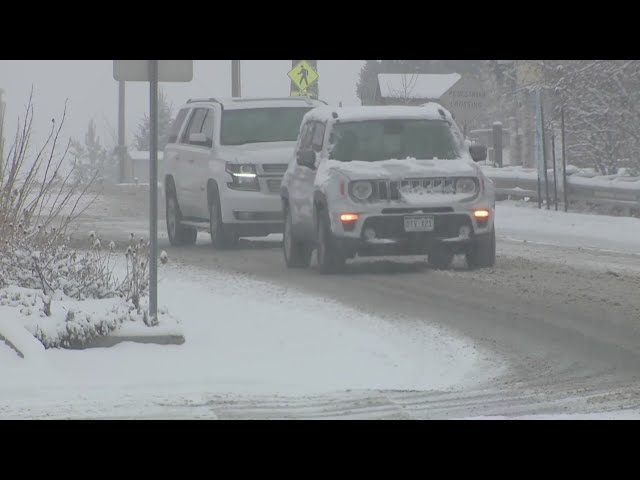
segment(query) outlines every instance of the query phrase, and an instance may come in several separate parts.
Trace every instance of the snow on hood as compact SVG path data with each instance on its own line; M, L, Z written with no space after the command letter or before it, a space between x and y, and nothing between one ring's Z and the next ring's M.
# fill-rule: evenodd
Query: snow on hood
M409 178L445 177L454 176L477 176L479 172L479 167L467 159L445 160L419 160L413 158L401 160L395 159L375 162L359 161L343 162L335 160L330 160L325 163L328 171L336 171L346 176L349 180L368 179L385 179L398 180Z
M220 153L223 159L229 162L240 163L247 163L268 164L272 163L277 164L289 163L293 155L296 143L295 141L285 142L271 142L253 143L241 145L228 145L220 147Z

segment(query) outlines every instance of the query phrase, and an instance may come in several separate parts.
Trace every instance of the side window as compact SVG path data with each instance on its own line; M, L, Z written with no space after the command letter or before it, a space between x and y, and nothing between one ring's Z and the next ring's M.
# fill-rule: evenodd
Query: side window
M201 133L205 116L208 109L200 108L194 111L191 116L188 126L182 136L181 143L189 144L189 138L192 133Z
M203 123L202 129L202 133L204 133L207 140L207 146L212 148L213 142L214 123L215 111L212 109L208 109Z
M178 135L186 117L189 110L188 108L182 108L178 113L171 127L168 137L167 143L177 143Z
M300 151L310 150L312 141L314 126L316 125L316 122L310 122L305 125L301 138Z
M314 129L312 139L312 149L317 152L320 152L322 149L325 131L325 125L321 123L317 122Z

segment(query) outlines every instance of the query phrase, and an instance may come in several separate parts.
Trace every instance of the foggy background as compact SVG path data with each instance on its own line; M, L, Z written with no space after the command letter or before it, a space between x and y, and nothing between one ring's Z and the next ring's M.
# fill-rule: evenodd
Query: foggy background
M12 144L18 115L23 116L31 87L34 87L34 144L39 145L50 131L52 118L60 119L63 111L65 99L69 99L63 139L71 137L83 140L90 119L94 119L101 142L105 147L116 145L117 119L118 86L113 77L113 60L0 60L0 89L4 89L4 99L6 103L5 128L5 139L7 148ZM194 77L192 82L182 83L159 83L173 107L174 116L179 107L189 98L202 97L231 97L231 60L195 60L194 65ZM242 96L289 96L290 81L286 74L291 68L291 60L241 60ZM330 104L360 105L355 88L364 61L342 60L318 60L320 98ZM126 144L130 143L138 126L149 107L149 88L147 82L126 82Z

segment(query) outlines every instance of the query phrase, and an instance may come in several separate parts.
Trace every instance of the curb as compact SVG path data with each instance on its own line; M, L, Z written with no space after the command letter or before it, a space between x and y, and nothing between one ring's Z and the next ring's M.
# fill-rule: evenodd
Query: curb
M185 343L185 337L182 335L168 335L138 336L132 335L126 336L109 335L105 336L99 337L93 339L89 342L82 345L72 346L68 349L78 350L92 348L108 348L124 342L128 342L148 344L169 345L181 345Z

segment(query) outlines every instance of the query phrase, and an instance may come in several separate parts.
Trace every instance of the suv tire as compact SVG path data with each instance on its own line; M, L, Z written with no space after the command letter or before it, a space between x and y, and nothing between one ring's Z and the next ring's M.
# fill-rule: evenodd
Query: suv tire
M168 188L166 196L166 214L167 232L171 246L192 245L196 243L197 235L197 229L192 227L188 227L181 224L182 217L175 192L172 188Z
M209 226L212 244L217 249L221 250L230 248L234 246L238 243L238 236L228 224L223 223L222 218L220 201L218 191L216 190L212 193L209 208Z

